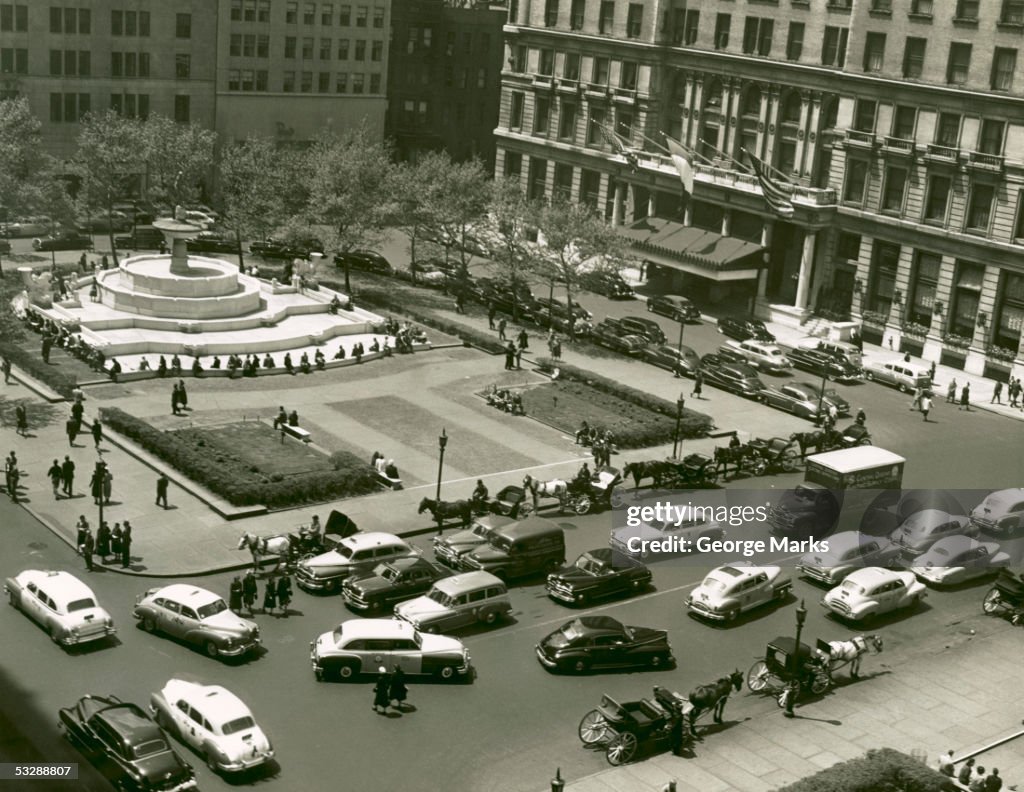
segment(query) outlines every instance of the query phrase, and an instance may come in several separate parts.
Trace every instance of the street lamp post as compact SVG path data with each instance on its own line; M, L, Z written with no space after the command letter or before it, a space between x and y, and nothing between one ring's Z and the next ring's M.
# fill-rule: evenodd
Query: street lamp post
M678 459L681 452L681 418L685 402L683 393L681 391L676 404L677 408L676 423L675 429L673 451L673 459Z
M823 419L822 408L828 373L828 364L823 362L821 366L822 370L822 378L819 393L819 397L817 409L817 414L819 422L823 423Z
M796 679L798 668L801 632L806 619L807 613L803 599L796 611L796 644L789 660L789 669L791 690L786 698L785 717L794 717L794 704L799 685Z
M444 427L442 433L438 438L439 450L439 461L436 491L436 496L435 500L437 501L436 517L439 536L442 532L443 521L440 508L441 498L441 489L442 477L444 454L448 439Z

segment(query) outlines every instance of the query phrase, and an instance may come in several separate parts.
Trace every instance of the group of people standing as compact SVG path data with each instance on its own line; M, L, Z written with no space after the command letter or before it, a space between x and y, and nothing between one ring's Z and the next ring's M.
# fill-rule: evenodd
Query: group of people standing
M1019 407L1024 411L1024 401L1021 397L1024 392L1024 387L1020 378L1010 377L1007 387L1007 391L1009 399L1009 406L1015 408ZM997 381L995 386L991 403L996 404L1002 404L1001 399L1004 385L1001 381Z
M173 385L171 399L172 415L181 415L181 410L188 410L188 396L184 382L179 379L177 383Z
M961 785L973 792L1000 792L1003 785L1003 780L997 767L987 773L984 767L976 764L975 758L968 758L957 772L955 766L956 762L951 748L947 753L940 756L938 762L939 772L951 778L956 778Z
M276 615L275 610L279 607L283 616L287 617L292 599L292 581L288 574L276 575L272 573L266 582L261 612ZM253 616L258 596L258 582L254 572L250 569L244 577L235 576L230 586L229 595L229 608L240 616L244 608Z
M408 692L405 682L405 675L399 664L395 663L393 670L389 675L385 666L379 667L379 673L374 688L373 710L379 714L385 714L395 701L395 709L400 711L404 710Z
M76 528L76 547L85 560L87 571L93 571L94 565L93 556L99 556L103 564L111 563L111 556L114 563L120 561L122 568L129 568L131 560L132 528L130 521L116 522L112 530L106 521L102 521L94 536L91 527L84 515L80 515Z

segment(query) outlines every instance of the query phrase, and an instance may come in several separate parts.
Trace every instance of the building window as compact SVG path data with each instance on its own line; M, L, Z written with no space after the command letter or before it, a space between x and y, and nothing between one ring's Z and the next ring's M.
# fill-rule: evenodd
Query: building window
M563 201L570 201L571 199L573 176L574 169L572 165L563 163L556 163L554 170L553 197Z
M257 21L261 23L268 23L270 20L270 0L258 0L257 15Z
M357 61L365 61L366 57L366 40L355 40L354 59Z
M284 57L288 59L294 59L296 56L296 49L297 39L294 37L285 37Z
M597 85L607 85L609 77L609 59L605 57L595 57L593 61L592 82Z
M383 29L384 25L385 9L381 7L375 7L373 14L373 27L379 29Z
M302 40L302 59L307 60L313 59L314 45L314 37L304 37Z
M371 94L379 94L381 91L381 73L372 73L370 76L370 87L369 89Z
M548 164L546 160L531 156L528 192L528 198L539 200L544 198L546 193L546 182L547 168Z
M794 61L798 61L802 55L805 27L804 23L798 22L790 22L789 26L787 43L786 56L788 60Z
M883 192L881 210L888 212L899 213L902 209L904 193L908 174L906 168L887 168L885 179L885 186Z
M319 60L330 60L331 58L333 46L333 40L328 38L320 38L319 55Z
M285 17L286 24L297 24L298 20L298 4L295 0L290 0L285 5L286 10Z
M964 85L968 80L972 46L970 43L955 42L950 45L946 79L948 84L957 85Z
M382 60L383 42L379 40L376 40L371 43L371 60L378 62Z
M615 132L620 136L628 143L632 141L634 118L632 111L621 107L616 110L616 123Z
M283 71L283 77L282 88L283 92L290 93L295 91L296 73L293 71Z
M627 37L632 38L639 38L641 34L644 8L642 4L636 3L631 3L628 8L626 32Z
M621 63L620 80L620 87L627 90L635 90L637 86L637 82L638 66L636 62L629 61L625 61Z
M260 58L269 58L269 35L265 34L258 34L257 39L257 48L256 55Z
M505 151L504 174L507 177L516 177L517 179L521 176L522 160L522 154L517 152Z
M1019 348L1024 320L1024 276L1003 269L1001 275L1002 283L999 290L1000 298L997 305L996 314L998 318L994 325L993 344L1013 352Z
M956 14L955 19L962 21L969 21L976 22L978 18L979 4L979 0L958 0L956 8Z
M995 155L1002 155L1004 143L1005 122L1001 120L989 119L982 119L978 147L980 153Z
M900 250L900 245L876 240L873 249L870 283L867 298L867 308L888 315L892 307Z
M747 54L755 54L763 56L770 56L772 40L774 21L768 18L752 17L747 17L745 21L743 44L743 52Z
M317 91L320 93L328 93L330 90L330 72L318 72Z
M853 127L856 131L874 133L877 108L877 104L874 100L857 99L855 109Z
M190 97L186 95L176 95L174 101L174 121L181 123L190 123Z
M338 60L347 60L349 56L349 39L340 39L338 42Z
M123 53L119 52L111 52L111 77L120 77L124 75L123 57ZM54 64L53 57L54 52L51 52L51 75L53 72L53 68Z
M827 66L844 67L848 38L848 29L832 26L826 26L822 52L822 64Z
M570 30L582 30L584 25L586 0L572 0L570 16Z
M558 22L559 5L558 0L545 0L545 13L544 18L546 27L555 27Z
M911 14L914 15L931 17L933 13L933 0L912 0L911 9Z
M896 138L903 140L913 140L915 135L915 131L917 115L917 108L913 106L903 105L897 105L893 118L892 135Z
M255 91L268 91L268 70L257 70L255 73Z
M574 53L570 52L565 54L563 73L563 77L568 80L578 81L580 77L580 71L581 57L579 53Z
M241 56L241 42L242 38L241 34L231 34L229 41L229 56Z
M905 42L905 46L903 66L903 77L910 79L916 79L921 78L923 71L923 67L927 40L923 38L908 37Z
M252 57L255 55L256 47L256 36L253 34L247 34L243 36L243 46L242 53L244 57Z
M866 38L864 53L863 68L865 72L881 72L884 64L884 55L886 38L886 34L877 32L868 32Z
M543 49L539 51L538 74L545 76L552 76L554 71L554 51L550 49Z
M482 89L486 88L487 82L487 70L484 66L477 69L477 88Z
M941 224L945 223L948 201L951 188L951 179L945 176L933 175L928 179L923 221Z
M941 269L941 255L922 251L917 251L914 269L914 276L910 282L910 293L908 301L908 317L912 322L926 326L930 326L934 309L935 296Z
M1024 25L1024 0L1003 0L1000 21L1005 24Z
M604 140L604 129L607 116L605 108L595 107L590 108L590 116L586 134L586 143L590 146L601 146Z
M700 11L695 9L687 9L685 14L683 30L683 45L690 46L696 44L698 38Z
M952 333L970 338L973 334L976 321L985 269L983 265L957 260L948 330Z
M936 127L936 136L935 141L938 145L957 148L959 144L959 134L961 118L959 114L949 113L940 113Z
M613 33L614 13L615 4L613 0L602 0L600 7L599 22L599 33L604 34L609 34Z
M587 170L581 170L579 197L579 202L596 212L598 207L601 176L599 172Z
M27 49L19 48L4 48L0 50L0 73L7 74L27 74Z
M348 73L337 73L335 78L336 84L336 93L343 94L348 92Z
M510 103L509 126L510 130L521 130L523 119L525 98L523 92L512 92L510 96Z
M240 86L240 71L236 69L232 69L228 71L228 91L238 91Z
M526 73L528 62L528 48L524 45L517 45L515 49L514 56L513 71L517 73ZM453 54L454 43L448 44L452 49L448 53L449 55Z
M577 120L577 107L576 103L562 100L559 122L558 138L571 141L575 139Z
M231 21L241 21L242 17L242 0L231 0L230 17Z
M349 27L351 24L351 6L347 5L341 5L339 9L339 17L338 24L342 27Z
M368 7L364 6L358 6L356 9L356 27L367 27L368 15Z
M301 72L300 92L305 93L311 93L313 85L313 76L312 72L306 71Z
M991 89L1001 91L1011 91L1013 84L1013 76L1016 68L1017 50L1015 49L997 47L994 52L991 81Z
M975 183L972 189L964 228L969 231L984 233L988 232L995 189L992 185Z
M839 232L836 245L836 255L838 259L855 262L859 259L861 243L861 236L848 232Z
M183 39L191 39L191 14L185 13L178 13L176 16L176 38Z
M720 50L728 48L729 42L731 23L731 15L727 13L718 13L716 17L716 24L714 38L714 44L715 48Z
M845 201L859 204L863 203L868 167L867 163L859 159L849 158L847 164L843 197Z

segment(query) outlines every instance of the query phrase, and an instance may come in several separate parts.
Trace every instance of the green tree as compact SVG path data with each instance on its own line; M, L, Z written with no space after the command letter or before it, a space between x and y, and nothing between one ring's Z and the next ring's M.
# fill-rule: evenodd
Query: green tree
M492 188L485 169L481 161L477 159L454 163L446 152L436 156L440 158L440 172L427 192L428 212L433 228L434 236L445 249L445 262L450 261L452 251L456 251L458 262L455 290L464 290L468 279L468 266L484 235L482 225L487 213L488 203Z
M519 321L518 295L520 288L526 286L528 277L535 267L534 246L529 237L534 230L540 208L527 198L517 179L500 179L491 184L491 193L485 225L482 234L491 249L493 261L500 276L513 289L513 321Z
M364 124L341 136L328 134L320 138L305 152L302 177L307 186L302 216L310 226L323 230L326 252L333 251L343 254L377 245L383 237L389 218L393 217L397 209L392 190L395 183L390 147L376 139ZM345 289L351 293L349 266L346 257L344 265Z
M438 200L435 194L443 178L443 172L449 160L446 155L436 152L427 152L413 163L405 162L398 164L393 171L392 193L395 197L396 212L391 223L402 229L409 239L409 251L412 276L415 282L416 265L420 243L427 242L434 236L437 223L433 212Z
M197 124L182 124L160 115L152 115L135 127L140 136L139 142L146 167L147 197L155 203L165 203L172 208L197 201L205 193L205 183L213 169L216 140L216 133Z

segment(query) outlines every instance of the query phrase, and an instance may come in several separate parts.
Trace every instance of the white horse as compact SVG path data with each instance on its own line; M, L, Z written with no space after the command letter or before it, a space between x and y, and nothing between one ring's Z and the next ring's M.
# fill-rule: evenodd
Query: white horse
M883 649L883 641L881 636L873 634L865 636L856 636L844 641L828 641L830 665L839 666L849 663L850 667L850 674L852 678L858 678L860 666L862 656L870 651L874 654L880 653Z
M280 535L268 537L259 537L246 531L240 539L237 549L248 549L252 554L254 569L258 570L260 557L268 555L277 556L279 566L282 560L287 559L290 553L291 541L287 535Z
M535 511L538 507L538 501L540 497L556 498L559 502L559 511L564 511L568 494L568 485L566 481L558 479L542 482L527 474L523 480L523 487L531 493Z

